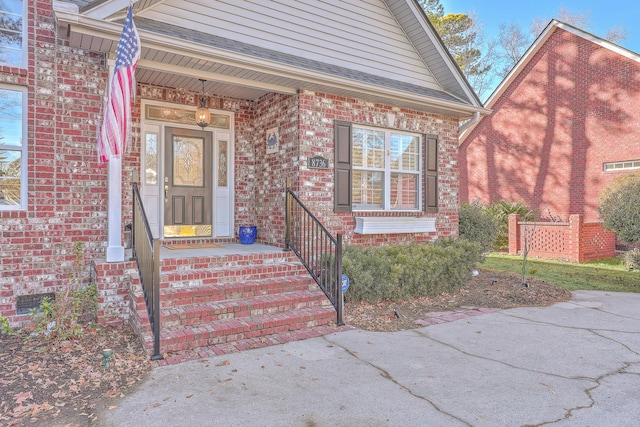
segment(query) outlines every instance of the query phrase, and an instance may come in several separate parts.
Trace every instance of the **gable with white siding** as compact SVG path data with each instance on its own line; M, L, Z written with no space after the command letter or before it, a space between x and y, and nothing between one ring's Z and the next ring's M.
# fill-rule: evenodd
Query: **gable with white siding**
M142 42L142 53L137 75L148 83L171 85L189 90L198 90L198 78L208 81L207 90L223 95L255 100L267 92L292 93L301 90L318 91L401 107L422 109L463 118L484 111L480 102L415 0L140 0L134 4L134 17ZM54 7L60 30L66 33L71 46L106 52L114 52L120 25L129 0L71 0L56 3Z
M296 1L242 1L232 0L196 3L171 0L141 12L137 16L214 35L264 48L388 78L440 90L442 89L403 32L382 0L319 1L315 0ZM202 7L206 4L214 7Z

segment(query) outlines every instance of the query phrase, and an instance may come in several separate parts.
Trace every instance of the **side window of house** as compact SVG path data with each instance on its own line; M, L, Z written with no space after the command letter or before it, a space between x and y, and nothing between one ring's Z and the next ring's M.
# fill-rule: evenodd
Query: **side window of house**
M25 67L25 56L24 51L25 43L25 37L23 21L25 1L21 0L2 0L0 3L0 65L5 65L19 67Z
M24 108L26 97L26 89L16 90L0 86L0 210L9 210L26 209L26 177L27 159L26 142L24 137L25 131L25 118Z
M433 212L437 211L437 139L417 134L395 130L376 128L343 122L335 122L335 212L368 211L396 211L417 212L422 211Z

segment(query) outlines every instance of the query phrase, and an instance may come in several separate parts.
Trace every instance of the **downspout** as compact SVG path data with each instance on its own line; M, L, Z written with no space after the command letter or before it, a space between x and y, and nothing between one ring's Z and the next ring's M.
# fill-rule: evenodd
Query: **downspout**
M468 129L479 121L481 116L479 112L474 112L473 117L469 120L460 125L458 129L459 131L459 136L460 136Z

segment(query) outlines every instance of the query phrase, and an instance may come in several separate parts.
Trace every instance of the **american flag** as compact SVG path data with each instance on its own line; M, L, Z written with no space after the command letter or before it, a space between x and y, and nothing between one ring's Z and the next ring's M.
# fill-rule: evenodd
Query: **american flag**
M101 162L107 162L112 155L119 159L126 150L128 137L131 127L131 103L133 92L135 88L135 69L141 52L139 36L132 18L132 6L129 7L120 39L117 47L115 68L109 84L109 91L104 103L104 115L101 129L98 138L98 154Z

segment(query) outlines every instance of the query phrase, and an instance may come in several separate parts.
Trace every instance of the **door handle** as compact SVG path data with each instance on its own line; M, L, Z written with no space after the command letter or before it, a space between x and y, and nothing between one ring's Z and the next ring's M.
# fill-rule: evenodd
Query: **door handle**
M166 186L165 184L164 189L165 203L168 199L167 198L168 194L168 190L169 188L167 184Z

